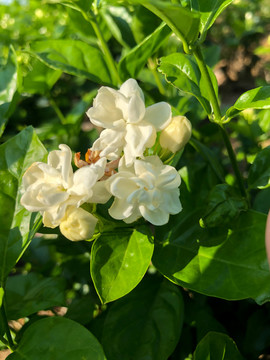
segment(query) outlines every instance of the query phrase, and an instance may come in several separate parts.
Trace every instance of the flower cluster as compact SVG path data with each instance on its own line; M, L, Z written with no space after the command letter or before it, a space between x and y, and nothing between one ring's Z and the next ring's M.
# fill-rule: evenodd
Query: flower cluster
M176 214L182 210L179 195L180 176L174 167L164 164L156 153L148 157L148 149L154 146L157 141L157 132L161 131L157 148L162 148L173 153L180 150L189 140L191 133L191 125L185 117L180 116L172 118L170 105L162 101L146 108L142 91L135 80L129 79L122 85L118 91L107 87L101 87L94 101L93 106L86 113L94 125L104 128L99 137L85 155L85 160L80 159L80 153L75 154L74 162L78 168L74 173L71 165L72 155L70 148L66 145L60 145L59 149L49 153L47 163L35 162L26 172L23 177L23 194L20 202L27 210L42 213L44 226L54 228L58 226L63 235L73 241L89 239L93 236L98 219L81 206L85 203L105 203L114 195L114 200L109 210L112 218L131 223L142 217L154 225L162 225L168 222L170 214Z

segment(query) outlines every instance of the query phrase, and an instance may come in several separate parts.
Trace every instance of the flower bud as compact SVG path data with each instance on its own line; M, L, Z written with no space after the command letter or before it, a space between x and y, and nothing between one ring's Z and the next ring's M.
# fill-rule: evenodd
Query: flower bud
M68 208L64 218L60 224L60 230L63 235L68 239L72 241L77 241L90 239L93 236L98 219L91 214L85 210L81 208L77 208L72 206Z
M167 149L173 153L175 153L183 148L189 140L191 136L192 130L192 126L189 120L184 116L177 116L173 117L169 125L161 132L159 140L162 148Z

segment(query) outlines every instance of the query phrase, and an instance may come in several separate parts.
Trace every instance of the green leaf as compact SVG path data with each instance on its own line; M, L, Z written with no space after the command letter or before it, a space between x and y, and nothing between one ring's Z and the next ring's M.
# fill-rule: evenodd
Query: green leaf
M183 53L176 53L170 55L166 57L161 57L160 62L159 71L165 75L167 81L177 88L181 93L187 93L195 96L207 113L207 114L211 114L211 108L210 104L208 100L208 96L204 80L201 76L198 66L194 60L192 56L181 54ZM212 70L208 66L208 70L212 80L216 92L217 94L217 82Z
M167 1L152 0L148 1L142 0L140 1L134 1L140 3L152 12L163 20L182 41L185 52L189 53L189 45L191 45L198 39L200 22L200 18L199 14L195 11L191 12L181 6L181 5Z
M233 106L228 109L226 113L226 119L230 119L236 116L242 111L249 108L258 109L269 109L270 107L270 86L262 86L248 91L242 94L238 99Z
M1 228L0 239L0 286L3 286L6 277L12 268L16 263L30 242L40 224L41 216L35 213L30 213L21 206L20 201L20 190L22 176L28 167L35 161L44 161L47 153L45 149L34 132L32 127L28 127L20 133L5 143L0 146L0 224Z
M90 45L78 40L64 39L59 40L50 40L40 41L32 43L31 49L38 58L38 59L54 69L62 71L75 76L86 78L100 84L101 83L110 85L112 84L109 71L105 61L104 56L100 50Z
M0 67L0 136L1 136L5 128L7 120L10 116L13 109L12 103L15 101L14 97L17 87L17 66L9 55L7 62L4 66Z
M62 359L75 360L81 359L88 360L106 360L102 347L96 339L86 328L71 320L61 317L50 317L35 322L26 329L16 350L12 354L8 356L8 360L46 360L50 359L57 360L64 360Z
M209 359L222 360L244 360L244 359L239 352L237 347L234 342L228 335L216 332L209 332L200 342L196 348L194 355L194 360L205 360Z
M169 279L177 284L209 296L213 296L229 300L236 300L248 298L253 298L260 304L270 299L270 277L269 268L266 257L264 238L266 215L252 211L242 212L236 221L232 221L230 229L226 231L220 231L216 228L207 230L199 227L198 222L201 212L198 208L193 211L184 211L177 216L175 228L167 228L167 233L157 232L157 239L160 243L156 245L153 257L153 263L158 270Z
M219 15L233 0L190 0L191 6L191 10L194 11L194 10L199 12L200 14L200 32L204 37L204 34L213 24L216 19Z
M149 58L157 51L171 32L169 28L163 23L150 35L146 38L138 45L132 49L129 53L122 58L119 63L119 72L121 77L123 81L131 77L136 79L140 71L144 66L147 62Z
M63 73L59 70L55 70L49 67L34 57L31 57L30 61L27 65L28 70L26 74L23 74L19 90L21 92L25 92L31 94L47 94L52 87ZM19 65L19 69L22 67L22 65ZM21 72L24 72L24 69L21 69Z
M95 287L100 298L103 303L113 301L127 294L140 282L148 268L150 263L153 251L153 244L148 240L148 235L138 230L128 231L122 228L118 235L117 228L114 233L104 234L99 237L93 244L91 255L91 274Z
M205 160L207 162L208 162L219 179L219 180L224 181L224 172L222 167L219 161L219 159L213 152L210 148L206 146L195 138L191 138L189 142L202 156Z
M117 41L123 46L128 48L132 47L136 45L130 26L132 21L132 17L130 13L126 7L122 6L111 6L107 5L109 6L102 7L100 13L106 22L111 32Z
M238 192L227 184L217 184L212 190L209 195L208 203L206 213L202 218L203 226L210 227L229 225L233 219L234 219L239 215L241 211L248 209L248 205L245 199L240 196Z
M184 306L181 294L178 288L169 282L159 278L155 279L150 277L143 280L140 285L124 298L112 304L106 317L103 329L102 343L105 352L110 360L117 360L121 359L138 360L150 359L161 360L167 360L173 351L179 339L183 323L184 313Z
M270 146L268 146L260 151L257 155L253 163L250 168L248 177L248 181L249 187L253 189L256 188L264 189L270 186Z
M26 275L20 275L8 277L6 285L7 316L8 320L14 320L25 317L38 311L53 307L54 306L65 306L65 286L63 279L59 278L43 278L38 274L34 273L30 273Z

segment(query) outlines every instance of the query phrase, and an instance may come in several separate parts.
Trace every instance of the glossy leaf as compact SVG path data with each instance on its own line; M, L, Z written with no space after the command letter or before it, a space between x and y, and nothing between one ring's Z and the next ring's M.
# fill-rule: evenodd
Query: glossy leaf
M115 38L121 45L128 48L132 47L136 45L131 28L132 17L127 8L123 6L108 6L101 8L100 12L103 17L107 23L108 27Z
M6 277L29 244L39 225L41 217L35 213L30 213L21 206L20 201L20 190L22 176L28 167L35 161L44 161L46 157L46 151L31 127L29 127L2 145L0 147L0 222L1 226L0 241L0 286L4 283Z
M192 57L181 53L176 53L170 55L166 57L161 58L160 63L159 69L165 76L167 81L177 88L181 93L187 93L192 95L196 97L203 107L208 114L211 114L211 108L210 104L208 100L208 95L206 91L206 87L203 79L202 79L200 71L196 63ZM215 76L210 68L208 67L209 72L216 92L217 92L217 82Z
M1 136L5 128L6 123L10 115L11 115L12 103L17 87L17 67L14 63L10 56L9 57L4 67L0 67L0 136Z
M219 15L233 0L190 0L191 9L194 11L195 10L199 12L200 14L200 30L201 34L204 34L213 24L216 19Z
M137 43L141 43L144 39L155 31L161 23L162 20L150 11L143 6L139 5L135 7L135 11L133 15L132 22L131 27L132 25L132 30Z
M150 35L139 44L135 47L126 55L120 60L119 65L119 72L121 77L123 81L131 77L136 79L140 71L144 67L148 60L160 47L166 39L171 32L169 28L163 23Z
M229 225L233 219L234 219L239 215L241 211L247 211L248 205L246 201L235 189L231 187L227 184L217 184L212 190L209 195L208 203L206 211L202 218L203 226L210 227Z
M228 109L226 113L226 117L229 119L234 117L236 116L242 111L249 108L258 109L269 109L270 107L270 86L262 86L248 91L242 94L238 99L233 106Z
M158 360L167 360L173 351L179 339L183 323L184 313L184 308L181 293L177 287L165 280L152 278L147 278L142 281L138 287L125 297L116 302L110 307L105 320L103 334L101 343L107 356L110 360L128 359L133 360L153 359Z
M153 245L149 240L147 234L136 230L130 231L121 228L118 234L116 229L114 233L101 235L93 245L91 255L91 275L98 294L102 302L105 303L115 300L127 294L140 282L148 268L150 263L153 251Z
M250 168L249 173L248 179L249 187L252 188L258 188L262 189L266 188L270 186L270 146L268 146L260 151L257 155L253 163Z
M199 24L200 26L199 14L195 11L193 12L189 11L178 4L167 1L163 1L155 0L147 1L141 0L143 1L134 1L139 2L148 9L163 20L181 40L183 44L185 52L189 53L189 45L193 44L198 38L199 32Z
M193 211L184 211L177 216L174 228L167 228L157 233L157 241L161 242L155 248L153 263L160 272L177 284L204 294L230 300L235 300L249 298L255 299L258 303L262 303L270 299L270 275L266 257L264 238L266 215L251 211L241 213L237 220L232 222L229 230L215 228L207 230L199 227L198 220L201 215L201 211L197 209Z
M20 86L19 91L31 94L47 94L52 87L63 73L59 70L55 70L49 67L40 61L36 58L32 57L28 65L28 70L26 74L22 78ZM24 71L22 68L22 72Z
M72 360L84 359L85 360L107 360L101 346L94 336L85 328L74 321L61 317L50 317L35 322L26 329L16 350L12 354L8 356L8 360L49 360L47 359L61 360L65 359Z
M95 47L78 40L51 40L39 41L32 44L31 48L36 56L43 62L52 68L80 77L86 78L97 83L107 84L111 84L111 78L102 52Z
M228 335L216 332L209 332L200 342L197 347L194 353L194 360L204 360L208 359L223 360L244 360L244 359L239 352L237 347L234 342Z
M29 315L41 310L45 310L54 306L65 306L65 292L63 279L59 278L43 278L35 273L30 273L26 275L20 275L9 277L6 284L6 290L7 316L9 320L15 320Z

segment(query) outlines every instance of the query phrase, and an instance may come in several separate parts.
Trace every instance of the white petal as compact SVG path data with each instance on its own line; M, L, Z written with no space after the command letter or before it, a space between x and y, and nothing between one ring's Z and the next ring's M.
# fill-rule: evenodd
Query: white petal
M160 174L155 185L161 189L165 190L177 188L179 187L181 183L181 179L179 174L175 168L171 166L167 165L166 165L160 170Z
M124 82L120 88L120 92L126 97L129 98L133 96L134 95L139 96L144 102L144 97L143 93L136 80L132 79L128 79L128 80Z
M163 193L163 205L162 207L163 209L171 214L177 214L182 210L182 206L179 197L179 191L177 188L176 190Z
M140 122L143 118L145 114L145 108L144 101L138 96L132 96L130 99L128 106L128 112L125 117L127 121L127 122L131 123L135 123L133 124Z
M103 181L99 181L93 186L92 191L92 195L88 200L87 202L92 203L99 203L103 204L107 202L111 197L112 196L110 192L107 189L107 185L106 187L107 180Z
M169 216L168 212L164 211L163 210L159 208L152 211L147 208L146 206L142 205L138 207L140 211L142 216L148 221L152 224L158 226L166 224L169 220Z
M153 125L157 131L159 131L165 128L170 123L171 119L171 108L169 104L165 102L160 102L158 103L150 106L146 108L145 116L143 120Z
M56 150L49 153L48 158L48 165L57 170L59 170L62 176L63 182L64 187L67 188L71 185L72 172L73 173L71 164L72 158L72 153L70 149L67 145L62 144L59 146L60 150Z
M110 215L111 216L115 219L120 220L127 218L132 214L133 206L125 201L125 199L121 199L115 198L115 199L112 205L108 211Z
M90 120L94 125L106 128L112 128L119 127L119 123L123 122L123 116L122 109L116 104L121 101L125 101L125 97L118 91L108 87L101 87L95 99L94 98L93 106L87 111L87 115L90 119Z
M100 136L94 143L92 147L93 150L97 150L101 151L100 155L108 158L113 160L118 158L123 150L124 142L125 131L115 130L110 129L106 129L101 132Z
M126 163L127 166L130 166L134 161L136 157L143 157L143 154L146 147L146 143L148 142L150 138L153 138L153 133L155 136L155 128L151 125L142 125L144 126L139 125L127 124L126 128L126 132L125 139L126 143L124 147L124 151Z
M121 199L125 199L132 193L138 189L138 187L134 181L132 180L133 174L129 172L120 172L108 179L109 185L109 189L112 194L113 195Z

